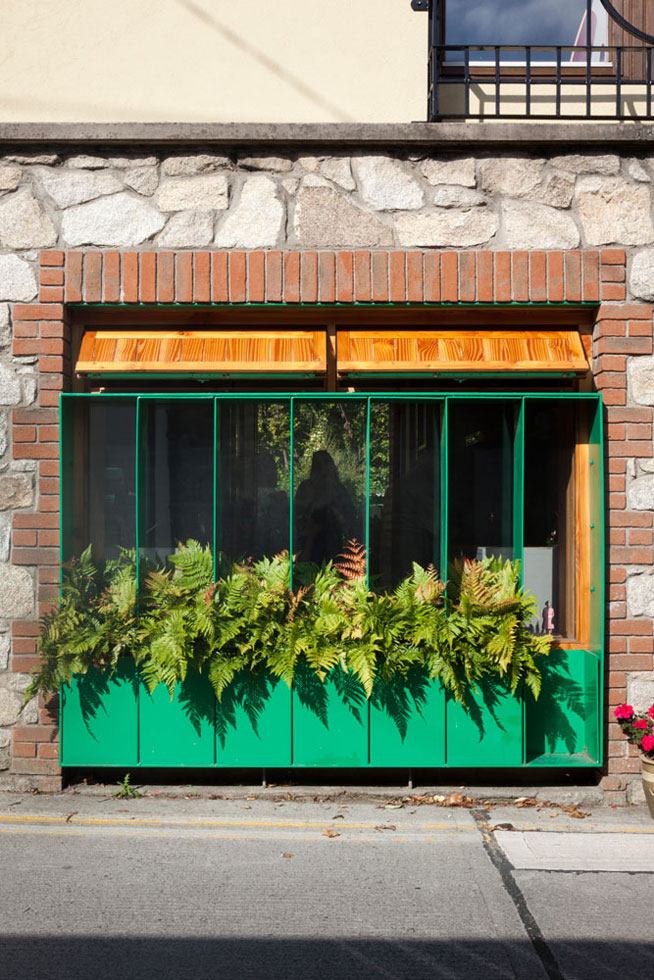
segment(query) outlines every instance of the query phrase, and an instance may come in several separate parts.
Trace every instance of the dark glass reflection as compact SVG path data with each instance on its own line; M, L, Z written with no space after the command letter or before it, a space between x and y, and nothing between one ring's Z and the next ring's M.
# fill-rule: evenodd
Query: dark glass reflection
M270 557L289 550L290 432L290 402L225 401L219 403L217 474L218 486L218 547L230 560L257 559L265 556Z
M364 401L341 402L312 402L296 401L294 409L294 502L293 549L297 563L321 565L338 557L349 540L365 543L366 407Z
M126 400L95 400L77 399L71 407L69 402L64 412L71 412L71 444L70 461L64 474L66 493L73 501L73 507L66 503L64 515L64 532L63 553L66 558L79 554L92 542L94 557L99 561L117 557L121 548L130 549L135 547L136 494L135 483L136 423L136 402Z
M412 571L413 561L425 567L433 563L438 569L440 562L440 453L439 442L441 405L434 402L373 402L371 406L370 452L370 583L377 590L391 589Z
M488 557L512 558L513 553L513 446L517 408L495 402L464 403L452 401L449 406L448 538L448 559L462 558L481 559Z
M573 636L575 630L574 615L576 524L575 461L577 407L570 404L527 402L525 412L524 556L523 567L524 586L537 597L539 613L533 628L539 632L551 632L565 636Z
M586 0L486 0L482 3L472 3L468 0L445 0L446 44L508 45L512 44L547 45L586 45L585 15L586 11ZM606 13L597 0L593 5L595 15L592 21L594 44L607 44ZM581 27L583 38L578 39Z
M213 456L214 408L212 400L182 401L143 401L139 404L142 418L140 493L140 554L154 561L162 561L175 551L178 545L192 538L205 545L213 542Z

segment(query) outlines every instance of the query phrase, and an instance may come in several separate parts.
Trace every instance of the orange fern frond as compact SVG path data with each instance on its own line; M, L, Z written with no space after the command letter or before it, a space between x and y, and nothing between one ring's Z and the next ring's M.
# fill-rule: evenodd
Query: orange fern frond
M337 559L334 563L334 567L345 580L352 581L365 577L367 568L367 553L366 548L355 539L351 539L347 543L343 553L338 555Z

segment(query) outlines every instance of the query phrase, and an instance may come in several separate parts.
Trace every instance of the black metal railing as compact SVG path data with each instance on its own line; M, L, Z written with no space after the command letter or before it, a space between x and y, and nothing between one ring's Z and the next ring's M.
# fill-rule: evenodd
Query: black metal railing
M431 44L429 55L429 91L428 114L431 121L446 119L525 119L652 120L652 112L653 48L644 45L622 46L450 45Z

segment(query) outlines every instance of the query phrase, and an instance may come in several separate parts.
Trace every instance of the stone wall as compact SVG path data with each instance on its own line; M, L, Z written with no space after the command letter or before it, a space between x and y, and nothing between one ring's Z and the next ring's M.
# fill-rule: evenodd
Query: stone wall
M55 704L32 704L20 711L28 670L33 663L38 605L53 592L58 532L56 406L69 358L63 301L82 297L63 292L65 268L94 290L86 299L124 301L165 299L162 293L140 294L147 255L159 250L164 268L172 251L201 250L198 255L303 253L314 257L287 263L298 277L297 290L283 297L288 303L301 298L303 268L323 267L314 253L359 249L370 295L358 295L355 269L350 293L337 294L339 261L332 262L335 299L394 301L392 270L401 271L408 301L563 301L563 284L587 282L586 299L598 304L594 372L608 407L609 452L607 466L611 560L608 703L654 701L651 619L654 615L652 408L654 401L651 302L654 298L654 226L652 218L653 154L640 157L585 153L516 155L395 154L284 156L222 153L89 153L75 152L0 156L0 784L52 787L57 754L51 735ZM622 795L638 763L611 725L606 790ZM141 279L128 297L106 261L103 277L97 249L144 256L132 266ZM225 290L203 298L221 302L254 300L245 287L235 295L227 278ZM410 293L410 281L417 262L424 277L432 269L431 292ZM197 301L197 281L188 294L165 293L166 301ZM318 277L308 273L309 302L319 299ZM445 250L438 266L438 293L432 276L437 248ZM454 269L454 288L444 277ZM274 264L261 262L262 276Z

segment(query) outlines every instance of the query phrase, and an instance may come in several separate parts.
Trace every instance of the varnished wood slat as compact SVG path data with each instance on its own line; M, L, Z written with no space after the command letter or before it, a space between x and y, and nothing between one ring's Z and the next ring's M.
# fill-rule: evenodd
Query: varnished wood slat
M304 330L161 331L87 330L83 337L76 369L78 373L128 373L203 371L322 371L326 371L326 339L324 331Z
M340 372L390 371L471 372L478 371L523 371L587 373L589 366L578 331L546 330L454 330L409 331L359 330L338 331L338 367Z

